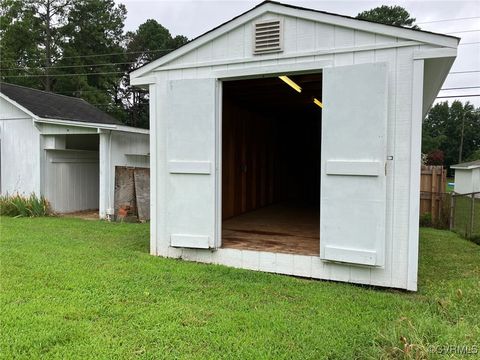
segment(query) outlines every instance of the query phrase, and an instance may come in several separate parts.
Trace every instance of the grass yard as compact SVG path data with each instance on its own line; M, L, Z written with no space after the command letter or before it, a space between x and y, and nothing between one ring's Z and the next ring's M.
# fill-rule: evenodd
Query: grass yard
M189 358L260 359L264 358L339 359L419 358L445 359L461 357L453 352L448 356L429 351L429 346L480 346L480 247L449 232L430 229L421 230L420 292L415 293L304 279L154 257L148 255L148 224L120 224L64 218L2 218L0 223L1 315L0 357L7 359L55 358L60 359L130 359ZM407 357L403 352L405 341L412 345Z

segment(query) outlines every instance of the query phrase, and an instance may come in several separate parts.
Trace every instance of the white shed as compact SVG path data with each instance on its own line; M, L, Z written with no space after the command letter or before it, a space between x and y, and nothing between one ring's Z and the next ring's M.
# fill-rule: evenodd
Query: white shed
M480 192L480 160L475 161L462 163L451 166L451 169L455 169L454 187L454 191L459 194L467 194L476 192Z
M417 284L421 121L434 100L455 59L459 38L375 23L334 14L272 2L265 2L215 28L165 56L131 73L131 84L149 87L150 95L152 203L151 224L151 254L283 274L416 290Z
M53 210L59 213L66 213L87 210L99 210L100 218L105 218L108 214L113 215L114 204L115 166L149 167L149 130L125 126L115 119L81 99L51 93L10 84L0 83L0 194L12 194L17 193L27 195L33 193L44 196L51 204Z

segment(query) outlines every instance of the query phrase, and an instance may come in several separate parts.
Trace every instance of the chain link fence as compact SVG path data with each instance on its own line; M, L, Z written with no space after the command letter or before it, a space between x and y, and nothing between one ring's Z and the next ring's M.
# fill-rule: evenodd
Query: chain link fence
M480 244L480 192L474 192L476 193L462 194L453 193L451 196L450 217L450 229L469 239L473 240L475 242Z

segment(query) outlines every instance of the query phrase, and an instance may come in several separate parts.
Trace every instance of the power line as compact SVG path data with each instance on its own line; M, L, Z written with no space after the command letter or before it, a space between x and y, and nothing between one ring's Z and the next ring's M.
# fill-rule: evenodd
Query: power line
M120 74L126 74L123 72L98 72L96 73L82 73L62 74L43 74L23 75L12 75L2 76L0 77L7 78L16 78L37 77L43 77L47 76L54 77L75 76L81 76L85 75L86 76L95 75L99 75Z
M476 73L480 72L480 70L468 70L466 71L455 71L448 73L451 74L459 74L472 73Z
M454 95L442 96L438 96L437 99L440 98L457 98L474 97L479 97L480 95L480 94L469 94L467 95Z
M96 57L112 55L134 54L150 53L159 52L170 51L175 50L172 48L169 48L165 49L161 49L142 51L138 51L122 52L110 53L98 54L86 55L72 56L62 57L62 59L77 58Z
M446 34L452 34L465 33L476 32L480 31L480 29L471 29L473 30L468 30L460 31L450 32Z
M465 45L480 44L480 42L470 42L466 43L460 43L459 46Z
M465 87L456 87L444 88L439 89L441 90L460 90L467 89L480 88L480 86L467 86Z
M119 52L110 53L94 54L88 55L66 56L62 56L61 59L70 59L81 58L98 57L114 55L135 54L149 53L164 52L175 50L176 49L171 48L168 48L164 49L149 50L141 51ZM36 59L38 60L44 60L47 58L43 57L41 58Z
M465 20L476 19L480 18L480 17L463 17L465 18L447 19L437 20L422 22L418 22L415 24L426 24L442 22L455 21Z
M87 67L96 67L105 66L124 65L128 65L137 63L135 62L117 62L115 63L109 63L89 64L73 65L57 66L53 66L47 67L43 66L32 68L19 67L15 68L1 68L0 71L22 70L24 71L42 69L59 69L66 68Z

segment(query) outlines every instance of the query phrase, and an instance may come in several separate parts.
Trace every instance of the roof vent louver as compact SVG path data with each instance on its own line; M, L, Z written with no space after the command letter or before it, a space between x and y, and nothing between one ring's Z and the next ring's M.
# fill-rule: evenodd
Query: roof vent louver
M265 20L267 21L256 22L254 25L254 54L262 54L269 53L278 52L282 51L282 24L280 20Z

